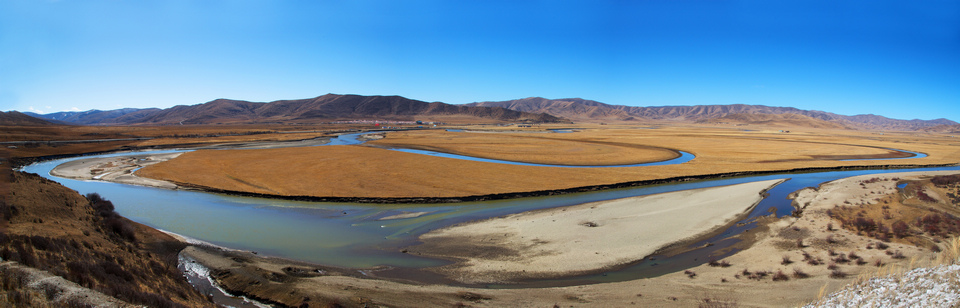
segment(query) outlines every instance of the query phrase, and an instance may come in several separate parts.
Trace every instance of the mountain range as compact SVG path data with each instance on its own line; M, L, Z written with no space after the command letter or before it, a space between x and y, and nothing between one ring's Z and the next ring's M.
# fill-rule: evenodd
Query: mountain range
M46 114L29 114L44 119L82 125L187 124L279 123L313 123L323 121L370 119L380 120L481 121L548 123L570 123L567 120L541 113L528 113L497 107L477 107L436 102L429 103L397 96L371 96L326 94L315 98L294 100L280 100L267 103L252 102L239 100L219 99L201 104L188 106L180 105L165 109L122 109L105 111L95 110L80 112L62 112Z
M578 98L560 99L547 99L539 97L531 97L517 100L472 103L467 106L501 107L513 110L534 113L545 113L579 122L613 121L630 121L643 120L689 122L725 122L731 115L756 114L781 115L792 114L805 116L804 122L819 121L832 123L811 123L811 125L825 127L885 130L919 130L943 125L948 126L958 125L958 123L947 119L923 120L899 120L871 114L848 116L821 111L803 110L791 107L774 107L759 105L747 105L741 104L721 105L674 106L642 107L606 104L595 101ZM746 120L741 116L739 120Z
M221 99L191 106L179 105L171 108L121 109L104 111L62 112L46 114L25 113L31 116L57 123L88 125L133 125L279 123L314 123L324 121L369 119L374 120L411 120L518 123L623 122L643 123L664 122L758 124L815 127L819 128L953 132L960 131L960 124L947 119L923 120L903 120L868 114L849 116L820 111L783 107L738 104L730 105L667 106L647 107L612 105L580 98L552 99L533 97L515 100L478 102L460 105L414 100L398 96L369 96L328 94L311 99L281 100L266 103Z

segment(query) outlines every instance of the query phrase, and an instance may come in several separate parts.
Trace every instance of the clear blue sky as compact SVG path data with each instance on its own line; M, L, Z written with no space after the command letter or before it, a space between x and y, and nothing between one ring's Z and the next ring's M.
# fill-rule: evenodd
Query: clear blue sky
M399 95L414 99L458 104L539 96L550 98L580 97L611 104L644 106L715 104L757 104L819 110L848 115L870 113L901 119L947 118L960 122L960 1L497 1L197 1L1 0L0 5L0 110L43 111L160 107L198 104L219 98L264 101L315 97L324 94Z

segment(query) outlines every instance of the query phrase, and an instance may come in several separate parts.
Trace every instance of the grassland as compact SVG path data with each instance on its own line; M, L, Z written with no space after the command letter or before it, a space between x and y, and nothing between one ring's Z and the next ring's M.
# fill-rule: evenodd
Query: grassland
M777 130L743 131L739 129L718 127L664 126L657 129L601 126L597 125L572 133L544 133L542 128L528 131L493 130L489 133L449 132L436 130L391 132L382 139L369 142L363 146L334 146L259 150L197 151L139 170L138 175L199 187L273 195L298 196L379 198L441 198L554 190L637 181L646 181L711 174L816 168L863 166L960 164L960 140L944 135L807 129L782 133ZM376 147L398 147L428 149L480 157L518 161L573 165L639 163L672 157L676 149L697 155L694 161L678 165L612 168L568 168L519 166L461 160L395 152ZM841 159L890 158L907 156L890 148L926 153L928 157L900 160L861 160L845 161Z
M346 131L357 131L362 128L372 128L368 125L329 124L331 125L204 125L145 126L0 126L0 142L3 146L0 156L12 158L25 159L55 155L71 155L107 151L164 147L196 147L220 144L301 140L322 137Z

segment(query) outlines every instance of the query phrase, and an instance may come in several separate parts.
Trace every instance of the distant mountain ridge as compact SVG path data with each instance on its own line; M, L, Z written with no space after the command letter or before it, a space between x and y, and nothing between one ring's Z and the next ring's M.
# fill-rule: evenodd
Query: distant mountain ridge
M153 108L147 109L123 109L103 111L95 110L80 112L63 112L48 114L31 114L35 117L86 125L180 124L251 123L278 123L365 119L398 120L427 120L422 117L429 117L433 120L442 121L446 119L482 119L506 122L549 123L569 123L568 120L545 114L530 113L495 107L476 107L435 102L431 103L394 96L368 96L327 94L316 98L293 100L282 100L264 103L225 99L220 99L197 105L180 105L164 109Z
M0 112L0 125L19 126L41 126L52 125L56 124L43 119L37 118L28 114L23 113L15 111L11 111L7 112Z
M759 105L746 105L742 104L724 105L670 106L642 107L607 104L579 98L557 99L550 100L539 96L515 100L492 102L481 102L465 104L469 106L501 107L524 112L544 113L577 121L591 122L610 121L660 120L667 121L700 121L725 117L736 114L796 114L837 124L846 127L861 129L900 130L919 130L940 125L957 125L958 123L947 119L923 120L899 120L871 114L863 115L847 116L821 111L803 110L791 107L774 107Z
M538 123L600 122L632 122L649 121L698 122L702 123L734 121L739 123L794 124L811 127L942 132L956 131L960 123L945 119L925 120L899 120L871 114L849 116L821 111L799 109L791 107L778 107L738 104L726 105L668 106L643 107L607 104L579 98L551 99L537 97L495 102L479 102L461 105L413 100L398 96L372 96L328 94L314 98L294 100L280 100L267 103L220 99L192 106L180 105L164 109L121 109L104 111L62 112L47 114L24 113L31 116L54 122L86 125L189 124L290 123L306 123L322 121L368 119L391 120L419 120L442 121L446 119ZM792 114L804 117L751 117L745 115L787 115Z
M834 122L817 119L807 116L795 113L773 114L746 114L738 113L736 114L730 114L722 117L698 120L697 123L712 123L735 124L763 125L774 126L822 128L839 129L850 129L850 127Z

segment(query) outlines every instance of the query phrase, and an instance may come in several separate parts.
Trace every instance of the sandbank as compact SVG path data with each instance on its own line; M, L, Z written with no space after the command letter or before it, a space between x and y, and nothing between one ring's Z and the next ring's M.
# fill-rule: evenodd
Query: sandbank
M763 199L763 192L784 181L780 179L627 198L522 213L454 226L429 232L419 237L423 244L410 248L410 252L429 256L458 260L457 264L441 267L439 271L458 281L466 283L485 283L504 282L516 279L555 277L600 270L637 261L670 244L693 238L730 223L749 211Z
M84 180L99 180L127 184L172 189L177 189L177 185L166 181L140 177L133 174L137 169L175 158L183 153L166 153L164 154L151 154L96 158L80 159L61 164L52 169L50 173L55 176L66 178Z
M417 212L404 212L399 214L391 215L379 218L378 221L390 220L403 219L414 218L422 216L433 212L423 211L419 211Z

